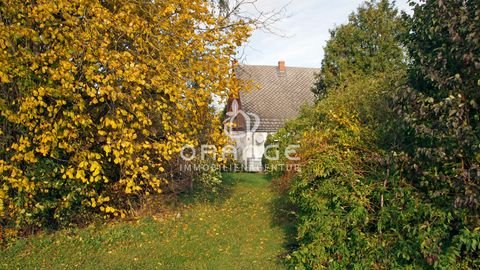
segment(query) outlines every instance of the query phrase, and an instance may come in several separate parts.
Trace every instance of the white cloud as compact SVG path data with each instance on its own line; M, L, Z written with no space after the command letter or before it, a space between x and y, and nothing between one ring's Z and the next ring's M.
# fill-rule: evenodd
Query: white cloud
M272 10L281 8L290 2L287 8L288 17L277 23L275 27L281 31L281 33L287 37L282 37L260 31L255 32L245 50L245 64L270 65L276 65L278 60L285 60L288 66L320 67L323 56L323 48L326 42L330 38L329 29L348 21L348 17L364 0L259 0L257 6L261 10ZM397 0L397 5L401 10L410 11L407 0Z

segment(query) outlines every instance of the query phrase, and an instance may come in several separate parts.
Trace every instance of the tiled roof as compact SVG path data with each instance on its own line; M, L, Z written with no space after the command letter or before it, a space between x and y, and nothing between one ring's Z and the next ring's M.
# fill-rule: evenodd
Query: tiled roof
M242 106L242 110L248 113L253 113L259 116L261 121L260 125L257 131L266 132L275 132L284 125L285 121L297 117L302 106L306 104L313 104L314 100L314 95L311 90L314 84L315 78L315 74L320 71L319 69L309 68L287 67L285 73L279 73L277 66L262 66L244 65L239 67L237 74L239 79L249 83L253 89L246 91L241 91L240 98Z

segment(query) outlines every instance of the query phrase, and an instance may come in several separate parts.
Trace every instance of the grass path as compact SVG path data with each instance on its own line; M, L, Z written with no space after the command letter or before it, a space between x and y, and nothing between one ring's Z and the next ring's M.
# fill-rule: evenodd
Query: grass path
M165 218L144 218L135 223L120 223L114 225L60 232L46 236L36 236L26 240L21 240L0 253L0 268L11 269L72 269L76 268L91 269L283 269L280 256L284 254L288 228L276 222L276 197L269 187L269 182L263 175L249 174L227 174L225 178L225 187L214 200L193 199L181 209L180 215L175 214Z

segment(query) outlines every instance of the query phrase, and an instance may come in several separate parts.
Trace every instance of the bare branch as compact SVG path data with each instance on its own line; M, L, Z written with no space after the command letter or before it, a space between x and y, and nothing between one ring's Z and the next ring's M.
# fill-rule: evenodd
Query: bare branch
M220 24L227 27L238 22L244 22L250 24L256 30L261 30L261 31L279 36L285 37L281 30L275 27L276 24L282 20L289 17L287 14L287 7L292 3L290 2L279 9L265 10L258 9L258 0L212 0L214 11L223 22Z

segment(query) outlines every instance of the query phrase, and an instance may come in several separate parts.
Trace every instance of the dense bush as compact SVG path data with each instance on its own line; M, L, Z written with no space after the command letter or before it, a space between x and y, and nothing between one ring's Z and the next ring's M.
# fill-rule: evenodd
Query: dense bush
M480 178L480 23L480 1L446 1L439 4L432 0L423 5L417 6L414 17L409 20L410 30L406 38L406 46L412 58L410 69L410 81L407 89L401 89L395 108L404 121L407 140L403 149L408 154L409 162L404 171L415 183L419 189L423 189L433 201L477 214L480 207L480 191L478 186ZM472 219L473 223L480 221Z
M387 264L382 260L387 260L385 253L393 242L394 236L382 229L380 224L391 220L381 220L386 207L392 205L392 196L385 194L385 182L399 181L394 174L389 172L391 165L386 151L381 147L384 138L383 130L378 127L378 123L386 123L394 116L387 111L386 90L393 89L392 82L395 81L391 74L377 74L376 78L369 77L344 85L340 85L338 89L330 89L328 96L320 101L314 109L309 112L310 126L303 130L299 138L302 147L299 152L302 167L300 172L295 176L290 189L290 198L298 210L297 235L300 247L290 255L292 265L308 268L336 267L345 268L349 267L370 268Z
M249 26L242 21L235 22L213 14L209 1L156 1L104 0L34 1L7 0L0 3L0 226L50 225L64 222L84 210L101 212L111 215L124 215L125 199L163 190L176 180L174 160L184 144L198 145L207 141L212 144L222 143L220 123L209 106L213 93L224 98L234 89L231 61L237 47L248 36Z
M401 154L400 172L421 194L424 202L430 203L438 212L448 217L448 222L435 222L436 232L426 233L420 252L438 266L443 266L448 256L452 266L456 261L463 267L479 265L480 210L480 112L479 108L480 92L480 1L426 1L426 3L416 6L414 16L408 20L410 30L405 37L405 44L411 57L408 86L399 90L396 97L394 109L402 120L401 124L404 141L397 149Z
M479 158L479 80L480 56L479 1L429 1L416 5L414 17L403 20L407 30L401 35L394 30L384 39L392 41L392 46L365 59L365 54L350 48L364 48L368 51L368 47L357 47L352 44L371 44L370 35L350 35L374 28L372 36L377 37L380 26L366 27L354 22L367 20L361 17L377 12L384 14L377 17L398 22L398 17L385 15L392 11L387 1L368 4L351 17L348 24L337 29L350 29L336 32L328 43L323 70L328 72L319 76L316 90L320 99L314 108L305 110L299 118L291 122L271 140L278 141L281 147L299 142L302 146L299 152L301 171L289 177L289 197L298 210L297 236L298 246L290 255L289 262L292 268L303 269L338 268L375 269L410 268L472 269L479 266L480 236L478 174ZM406 62L396 54L404 46L411 57ZM376 64L379 69L371 69L372 65L357 65L371 61L384 61ZM331 67L354 72L330 72ZM274 172L278 178L287 175L286 171Z

